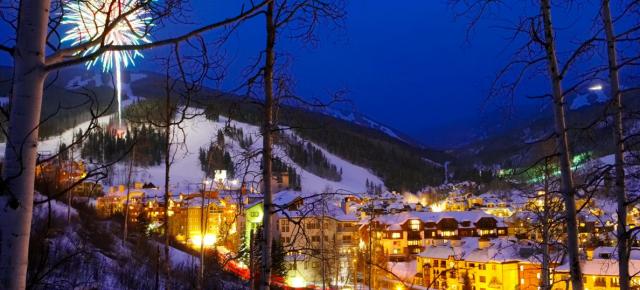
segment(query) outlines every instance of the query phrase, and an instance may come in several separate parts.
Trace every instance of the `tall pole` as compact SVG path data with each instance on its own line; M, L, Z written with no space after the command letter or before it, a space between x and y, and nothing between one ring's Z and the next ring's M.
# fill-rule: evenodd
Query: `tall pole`
M121 92L122 88L121 81L121 69L120 65L119 54L115 53L116 60L114 61L115 65L115 80L117 100L118 110L118 130L120 130L122 125L121 119L122 117L122 97Z

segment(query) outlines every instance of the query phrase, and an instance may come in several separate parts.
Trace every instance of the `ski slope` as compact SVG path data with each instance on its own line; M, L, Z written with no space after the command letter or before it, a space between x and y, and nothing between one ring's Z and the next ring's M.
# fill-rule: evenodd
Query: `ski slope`
M206 148L216 137L218 131L228 124L233 127L241 128L246 136L251 135L254 141L248 152L240 147L237 141L225 136L226 146L236 164L240 163L242 168L236 170L238 179L257 183L260 179L260 157L256 155L247 162L240 162L246 159L247 154L261 151L262 140L259 127L231 120L221 116L217 122L208 119L203 115L199 115L200 111L192 110L197 116L184 122L183 130L176 130L172 136L173 150L172 154L173 158L170 174L170 183L172 188L181 189L186 189L202 182L204 178L204 173L201 169L198 154L200 148ZM293 166L300 175L303 191L311 193L325 191L348 192L366 192L366 179L376 184L383 184L382 180L367 169L353 164L341 158L314 144L317 148L321 149L329 161L338 168L342 168L342 180L338 182L325 179L307 171L298 166L287 156L283 148L276 146L274 150L274 155ZM74 133L81 129L85 132L89 126L89 122L85 122L57 136L41 141L38 146L39 153L45 155L56 153L61 143L71 144ZM136 167L132 173L135 180L145 182L151 182L158 186L164 185L165 168L163 164L150 167ZM125 164L119 164L111 170L114 184L124 183L126 173ZM105 116L98 119L98 124L107 125L111 116ZM0 156L4 156L5 144L0 143ZM246 168L246 175L242 174Z

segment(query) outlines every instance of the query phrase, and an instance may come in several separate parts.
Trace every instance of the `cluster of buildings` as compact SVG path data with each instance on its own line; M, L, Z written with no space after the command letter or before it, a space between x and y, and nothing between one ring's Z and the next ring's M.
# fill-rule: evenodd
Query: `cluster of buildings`
M430 204L422 204L418 199L387 192L378 194L309 193L287 190L274 193L273 203L275 208L270 230L283 249L287 273L283 278L289 286L296 288L318 287L357 288L364 284L375 289L541 289L544 259L541 244L540 218L536 210L541 206L539 197L496 193L472 194L456 190L444 200ZM253 247L264 218L262 196L239 188L226 188L211 190L193 188L170 193L168 217L170 235L178 242L198 248L202 245L236 252ZM613 206L601 201L585 200L578 203L585 208L579 216L579 225L585 286L589 289L617 289L617 263L615 252ZM107 216L124 212L128 193L129 219L134 222L143 219L149 226L158 228L165 218L162 190L150 184L135 183L132 188L116 187L97 200L96 207L100 215ZM567 289L569 270L561 247L551 246L546 259L551 289ZM632 208L629 215L629 226L640 225L640 210ZM631 269L634 273L640 270L640 257L632 256ZM633 278L632 283L640 288L640 278ZM247 268L257 270L251 261L246 261ZM559 239L565 234L561 230L553 234Z

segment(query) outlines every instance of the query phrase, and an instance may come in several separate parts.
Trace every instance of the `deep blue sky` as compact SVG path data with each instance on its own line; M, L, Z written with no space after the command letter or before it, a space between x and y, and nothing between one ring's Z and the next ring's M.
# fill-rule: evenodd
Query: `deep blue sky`
M496 112L495 102L486 102L486 95L496 71L508 61L512 49L505 44L508 32L497 27L508 25L503 19L513 19L527 10L514 3L493 13L489 19L482 21L467 38L467 18L457 18L446 0L408 0L402 1L357 0L348 2L344 28L336 30L320 29L318 46L312 47L284 38L280 39L277 47L291 55L291 73L296 82L295 91L302 96L322 97L334 91L346 88L350 92L346 97L353 101L357 110L383 123L400 130L429 145L450 145L471 128L477 128L480 119ZM218 52L224 55L228 68L226 77L221 86L226 89L236 87L242 79L242 71L254 60L264 43L263 18L258 18L243 25ZM198 0L193 2L189 20L195 23L210 22L238 11L239 1L218 1ZM573 13L571 8L568 14L557 15L559 26L589 22L594 15L587 13ZM532 105L531 101L516 100L519 110L529 110ZM159 30L155 38L176 33L176 28ZM154 68L141 59L139 67L143 69ZM546 86L545 82L533 82L525 86ZM2 27L3 41L11 36ZM0 62L7 64L7 59L3 56Z

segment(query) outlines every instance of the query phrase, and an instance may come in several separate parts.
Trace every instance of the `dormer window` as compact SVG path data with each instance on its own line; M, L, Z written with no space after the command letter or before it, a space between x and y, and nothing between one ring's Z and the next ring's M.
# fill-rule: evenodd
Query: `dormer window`
M600 252L599 257L602 259L611 259L611 253L601 253Z

